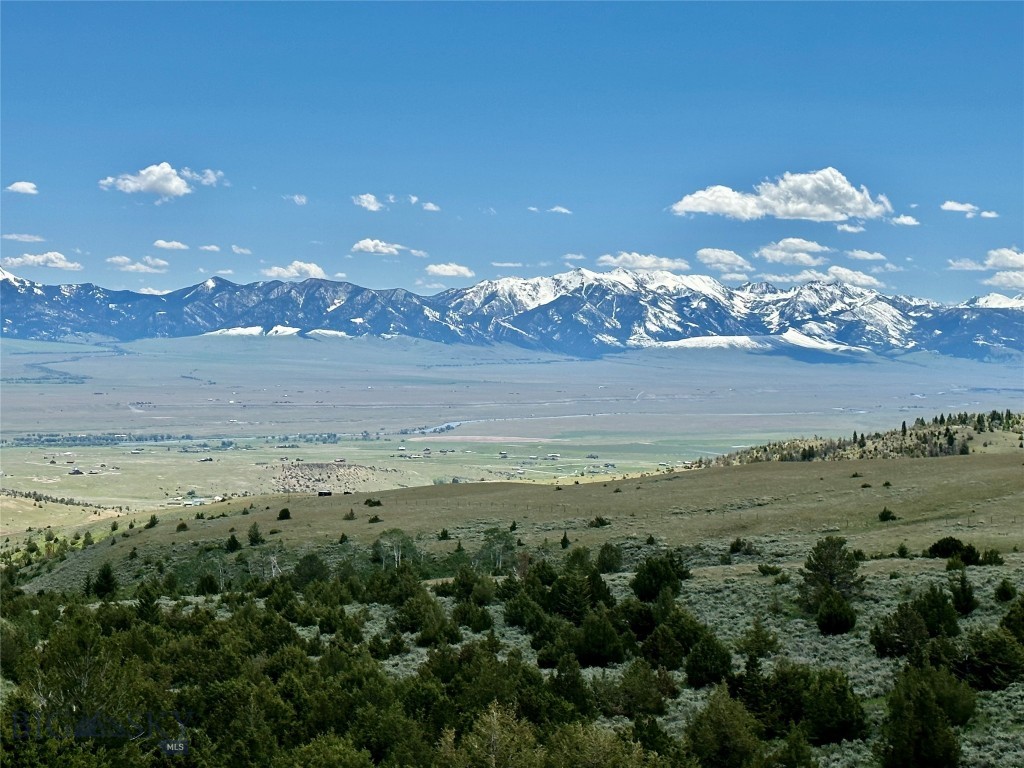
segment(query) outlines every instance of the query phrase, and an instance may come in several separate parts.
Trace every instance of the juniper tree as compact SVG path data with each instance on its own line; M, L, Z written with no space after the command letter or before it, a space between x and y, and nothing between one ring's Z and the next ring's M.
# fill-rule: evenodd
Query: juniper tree
M800 572L804 582L798 586L804 604L810 609L816 611L824 597L831 591L835 591L845 599L849 600L859 595L863 588L864 577L856 575L860 565L853 552L847 548L845 537L829 536L816 542Z

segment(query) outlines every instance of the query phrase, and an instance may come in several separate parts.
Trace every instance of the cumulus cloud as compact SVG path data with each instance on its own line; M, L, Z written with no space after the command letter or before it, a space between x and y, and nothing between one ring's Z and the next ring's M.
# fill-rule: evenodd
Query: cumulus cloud
M529 206L528 205L527 210L534 213L539 212L539 208L535 206Z
M601 266L620 267L628 269L645 270L687 271L690 267L688 262L683 259L674 259L662 257L651 254L642 254L635 252L620 252L616 255L607 254L600 256L597 260L597 265Z
M893 218L890 220L892 224L899 226L918 226L920 223L915 217L904 214Z
M162 259L146 256L138 261L134 261L128 257L124 256L114 256L106 259L106 262L114 266L118 271L141 273L165 273L170 263Z
M55 251L38 254L24 254L18 257L7 257L0 262L5 268L41 267L59 269L70 271L78 271L84 268L80 263L70 261L62 254Z
M940 210L952 212L964 213L967 218L972 218L976 216L979 210L978 206L970 203L964 203L946 200L940 207Z
M825 258L811 254L830 252L831 249L816 242L798 238L784 238L777 242L766 245L757 251L756 255L771 263L775 263L799 266L817 266L828 262Z
M406 247L399 244L390 243L380 240L368 238L364 238L356 243L350 248L351 252L360 252L381 255L390 255L397 256L401 250L406 250Z
M736 272L740 270L749 270L754 269L750 263L736 252L727 249L703 248L696 252L697 259L708 267L723 272Z
M253 250L233 244L232 243L231 248L232 252L237 255L251 255Z
M9 234L3 234L2 239L26 243L35 243L44 242L44 238L39 236L30 234L11 233Z
M994 218L998 218L999 214L995 211L983 211L979 214L981 218L987 218L989 219Z
M797 219L827 222L845 221L850 218L875 219L892 212L892 206L884 194L873 198L866 187L855 188L840 171L830 167L808 173L786 173L774 182L765 181L755 186L755 193L739 192L723 185L712 186L687 195L670 207L677 216L692 213L718 214L745 221L769 216L781 219Z
M749 278L746 273L728 272L720 275L719 279L726 282L747 282Z
M161 239L157 239L153 244L155 247L168 250L186 250L190 247L179 241L174 240L168 241Z
M816 281L826 282L837 281L864 288L884 288L885 284L874 277L865 273L838 266L832 266L825 272L808 269L794 275L762 274L761 278L773 283L802 283Z
M385 209L384 204L378 200L374 194L366 193L351 197L354 204L371 212L377 212Z
M423 210L430 212L437 212L441 211L441 207L432 202L425 202L422 206Z
M851 258L856 260L875 261L885 261L886 257L882 254L878 252L871 252L858 249L846 251L846 255Z
M497 268L520 268L524 266L522 262L491 262L491 266Z
M982 271L986 269L985 265L970 259L947 259L948 266L947 269L954 271Z
M1024 271L1019 270L1015 271L1001 271L982 281L984 284L996 287L1015 290L1024 290Z
M985 266L988 269L1024 269L1024 252L1013 248L1001 248L988 251Z
M166 295L172 291L169 289L159 289L151 287L141 287L137 292L142 294L153 295Z
M109 176L99 181L100 187L106 190L115 189L127 194L146 193L157 195L160 202L189 194L193 191L184 177L166 161L146 167L135 174L124 173L116 177Z
M426 273L433 277L455 277L472 278L476 274L468 267L453 263L445 263L443 264L430 264L426 266Z
M35 183L27 181L18 181L11 184L5 188L8 191L20 194L37 195L38 191L37 185Z
M904 268L893 264L889 262L884 263L884 264L872 267L870 271L873 274L879 274L897 272L905 272Z
M307 196L302 194L295 194L293 195L284 195L283 199L292 201L295 205L299 206L303 206L307 204L308 200Z
M429 255L429 253L423 250L415 249L409 249L409 253L415 257L420 258L427 258Z
M219 184L226 186L230 186L225 177L224 173L219 170L206 169L196 172L186 167L181 170L181 176L189 180L204 186L216 186Z
M854 224L855 225L845 224L838 224L836 228L839 231L850 233L858 233L866 231L863 226Z
M314 263L295 260L285 267L275 266L261 270L262 274L273 279L289 280L290 279L309 278L326 279L327 275L321 267Z
M557 205L547 209L547 212L560 214L567 215L571 215L573 212L567 208L561 205Z
M574 253L565 253L562 258L567 261L582 261L586 260L586 256L582 254Z
M214 252L220 252L220 247L216 245L205 245L199 246L199 250L203 251Z

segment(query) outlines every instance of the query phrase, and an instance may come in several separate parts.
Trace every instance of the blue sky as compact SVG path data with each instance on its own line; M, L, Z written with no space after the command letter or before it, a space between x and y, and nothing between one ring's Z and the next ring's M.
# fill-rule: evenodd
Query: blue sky
M653 267L714 276L731 285L766 279L781 286L827 278L949 302L992 292L1024 293L1024 3L565 3L561 4L419 3L3 3L0 7L2 202L0 265L19 276L46 283L91 282L114 288L169 290L220 274L236 282L316 276L427 293L500 276L552 274L570 268Z

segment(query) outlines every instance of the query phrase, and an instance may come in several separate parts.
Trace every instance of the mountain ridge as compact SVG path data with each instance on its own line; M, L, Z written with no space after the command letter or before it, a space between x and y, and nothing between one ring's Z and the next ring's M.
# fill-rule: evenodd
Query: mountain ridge
M299 282L268 281L240 284L216 277L163 294L105 289L94 284L43 285L0 271L3 338L58 340L87 336L129 341L146 338L242 333L257 335L409 336L445 343L488 344L500 342L587 358L629 348L714 346L714 338L728 339L770 340L773 348L781 343L844 352L869 352L888 355L920 350L976 359L1024 357L1024 298L990 294L951 306L909 296L893 296L839 282L812 282L782 289L769 283L746 283L733 289L708 276L619 269L600 273L581 268L555 275L530 278L505 277L424 297L403 289L369 289L351 283L312 278ZM710 338L706 345L692 340Z

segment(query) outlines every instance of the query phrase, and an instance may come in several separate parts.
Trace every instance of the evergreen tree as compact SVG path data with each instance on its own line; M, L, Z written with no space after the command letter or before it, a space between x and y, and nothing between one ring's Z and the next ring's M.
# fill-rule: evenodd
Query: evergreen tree
M118 584L112 568L109 562L104 562L101 566L97 574L93 587L93 591L96 596L104 600L114 595L118 588Z
M835 591L848 601L859 594L863 590L864 577L856 575L860 565L853 552L847 548L845 537L828 536L818 541L811 551L800 574L803 578L803 583L798 586L803 602L815 612L830 589Z

